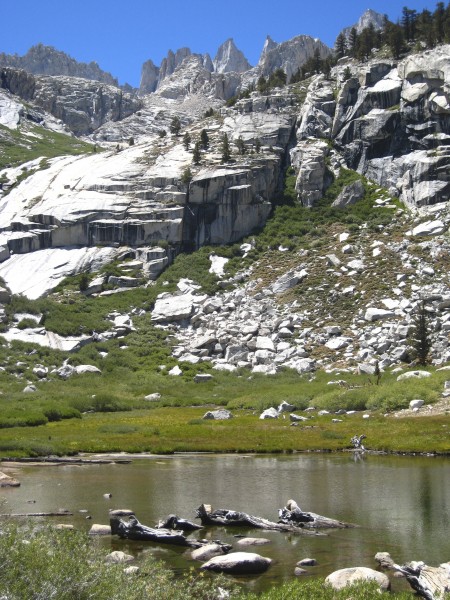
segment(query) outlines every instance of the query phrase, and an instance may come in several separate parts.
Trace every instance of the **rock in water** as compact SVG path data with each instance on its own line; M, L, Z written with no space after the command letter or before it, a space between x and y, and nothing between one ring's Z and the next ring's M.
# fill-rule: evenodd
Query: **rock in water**
M265 572L269 567L272 561L269 558L263 557L255 553L237 552L222 556L217 556L202 565L201 569L232 574L252 574Z

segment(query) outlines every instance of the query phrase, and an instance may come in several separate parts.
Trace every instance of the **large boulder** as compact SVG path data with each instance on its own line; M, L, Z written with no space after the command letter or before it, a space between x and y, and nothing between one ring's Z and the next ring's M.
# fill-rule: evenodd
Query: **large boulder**
M363 184L361 180L358 180L346 186L345 186L341 192L332 204L332 207L343 208L347 206L352 205L363 198L365 192Z
M194 298L192 294L183 294L175 295L163 293L156 300L152 315L152 321L158 323L180 321L189 318L193 312Z
M331 585L336 590L342 589L357 582L368 581L376 581L381 591L388 591L390 588L390 582L388 577L384 574L366 567L355 567L349 568L341 569L330 574L325 580L325 582Z
M201 566L202 569L216 572L220 572L232 574L252 574L265 572L269 567L272 561L270 558L263 557L255 553L235 552L224 556L216 556Z

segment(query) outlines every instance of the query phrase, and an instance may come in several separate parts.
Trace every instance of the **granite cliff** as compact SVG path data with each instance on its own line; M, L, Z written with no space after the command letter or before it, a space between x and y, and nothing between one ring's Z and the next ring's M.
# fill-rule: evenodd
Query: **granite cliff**
M270 267L272 281L258 271L258 263L234 278L223 279L227 294L200 298L191 284L182 285L178 294L160 299L155 308L154 321L170 328L182 341L176 355L181 361L194 362L202 357L229 371L244 366L266 374L286 365L304 373L315 368L317 358L311 348L325 347L328 355L371 364L380 356L385 367L407 357L406 340L412 312L423 295L429 296L436 329L434 357L437 362L450 358L445 339L450 292L445 277L450 176L450 46L445 44L398 58L381 54L362 62L344 56L327 73L307 72L300 81L289 81L311 59L329 60L333 52L318 40L302 35L280 44L267 37L258 65L252 68L231 39L224 43L213 60L184 48L169 53L158 68L149 60L143 67L139 97L110 83L68 73L34 74L8 65L0 69L0 137L6 147L20 133L25 144L56 131L91 144L90 151L78 155L40 156L24 161L2 158L0 173L0 274L12 292L37 297L50 291L65 275L90 270L123 255L136 259L143 278L124 277L117 285L126 287L154 280L181 252L245 241L240 252L246 255L255 247L251 237L263 229L291 178L297 203L314 210L343 173L352 173L352 179L332 200L336 210L357 204L370 193L376 195L376 206L393 211L392 224L379 228L379 236L369 237L364 224L347 229L336 227L327 251L311 249L294 255L282 242L267 249L279 253ZM389 271L390 289L368 295L372 280L384 274L390 256L396 267ZM297 303L279 303L284 294L303 285L306 308L302 311ZM259 90L258 82L282 68L288 83ZM341 319L334 307L350 302L353 310ZM312 304L312 296L326 298L321 306ZM302 331L294 345L289 338ZM225 136L229 144L228 154L224 151Z

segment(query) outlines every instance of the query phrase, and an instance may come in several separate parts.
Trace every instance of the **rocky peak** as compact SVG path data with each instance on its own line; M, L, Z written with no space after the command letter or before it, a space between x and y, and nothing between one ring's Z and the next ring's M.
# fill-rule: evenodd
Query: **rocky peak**
M286 72L288 79L309 59L313 57L317 49L321 58L325 59L331 54L331 50L321 41L306 35L300 35L277 45L269 36L266 40L258 65L259 71L265 76L270 74L278 68L282 68Z
M347 37L348 37L351 31L354 27L359 35L367 27L373 26L375 30L382 30L384 23L384 15L375 11L371 9L367 9L361 16L358 20L356 24L350 26L343 29L342 33Z
M37 44L29 49L25 56L9 55L0 52L0 66L11 67L17 69L22 69L30 73L40 75L81 77L85 79L98 81L117 86L119 81L110 74L104 71L100 68L96 62L84 63L77 61L65 53L50 46L46 46L42 44Z
M278 46L279 44L276 42L268 35L266 38L261 54L259 63L260 62L261 62L266 55L270 50L272 50Z
M232 38L228 38L219 48L213 62L215 71L218 73L235 72L244 72L252 68L251 66L243 54L236 46Z
M186 57L192 54L190 48L185 47L178 49L175 54L172 50L168 51L167 57L162 60L161 65L159 71L159 82L172 74L175 70L183 61Z
M141 71L141 77L139 89L141 94L151 93L155 91L157 86L159 75L159 68L155 65L151 59L150 59L143 63Z

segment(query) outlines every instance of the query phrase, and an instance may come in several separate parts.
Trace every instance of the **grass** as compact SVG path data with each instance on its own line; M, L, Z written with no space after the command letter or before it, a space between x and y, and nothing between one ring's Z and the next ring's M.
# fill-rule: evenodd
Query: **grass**
M94 152L94 145L82 141L72 136L61 133L48 130L38 126L27 123L26 127L15 130L10 129L0 124L0 170L6 167L13 167L41 157L50 158L65 155L76 155ZM24 172L24 176L30 175Z
M219 588L231 600L285 600L292 598L303 600L314 598L318 600L374 600L379 598L380 592L374 583L357 584L337 592L320 579L302 581L294 580L257 595L240 589L235 580L219 575L210 576L193 567L187 574L176 576L168 568L144 552L139 562L139 573L132 575L125 574L123 564L106 564L105 559L107 551L82 532L58 530L49 526L45 527L20 526L4 520L0 525L0 588L9 600L38 600L42 598L57 598L61 600L87 600L91 598L98 600L184 600L189 597L198 600L212 600L219 597ZM397 593L390 596L393 600L405 600L413 598L411 594Z
M83 414L82 419L56 420L34 427L6 428L0 430L0 455L5 456L36 456L45 448L44 454L71 455L81 452L147 452L161 454L180 452L218 452L287 453L309 451L343 451L351 448L350 440L353 435L364 433L367 437L365 444L368 449L375 451L405 453L418 453L423 452L450 453L450 439L447 415L425 417L395 418L385 417L379 413L372 413L369 419L362 419L362 413L338 416L340 422L332 422L336 415L330 414L320 416L316 413L303 413L310 418L294 427L290 425L289 417L265 420L259 419L259 411L244 409L232 410L234 417L227 421L202 420L204 413L212 407L156 407L152 409L119 412L102 412Z

